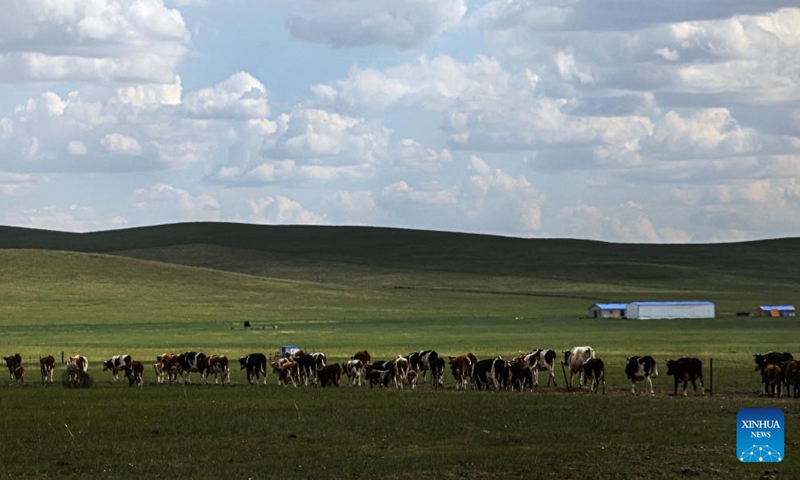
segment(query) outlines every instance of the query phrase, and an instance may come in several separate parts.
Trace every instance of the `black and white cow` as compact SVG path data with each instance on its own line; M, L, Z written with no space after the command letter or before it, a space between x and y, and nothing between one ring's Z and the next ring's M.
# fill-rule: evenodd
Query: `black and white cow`
M102 369L104 372L111 369L114 380L117 381L119 380L118 375L119 372L125 370L125 367L131 363L131 356L126 354L124 355L117 355L112 357L108 360L103 363Z
M583 366L584 374L589 390L593 393L597 392L599 384L602 383L603 389L603 394L605 394L604 363L601 359L596 357L588 360Z
M426 379L427 371L432 370L432 365L439 362L435 362L439 357L438 353L434 350L420 350L422 351L410 353L407 357L410 363L411 369L422 373L423 383ZM438 380L432 371L432 378L431 382L435 385Z
M575 347L570 350L564 350L564 365L570 368L569 388L571 389L573 384L573 379L576 374L579 376L579 387L582 388L585 380L583 366L586 362L592 358L595 358L595 353L593 348L589 346L584 346L580 347Z
M389 361L378 361L365 367L366 379L369 383L371 389L375 384L382 388L384 387L388 387L390 383L394 381L396 375L396 371L393 362Z
M765 354L758 353L754 354L755 371L760 371L762 378L762 389L760 395L761 397L767 393L767 379L765 378L764 371L768 365L777 365L781 366L783 363L793 359L792 353L786 352L774 352L770 351Z
M676 360L670 360L666 363L668 368L667 375L674 376L674 395L677 395L677 390L679 382L683 381L683 395L686 396L687 382L691 381L695 394L697 390L695 381L699 380L701 388L701 395L704 395L704 386L702 376L702 362L697 358L691 358L683 357Z
M253 383L252 379L255 378L255 384L259 384L259 375L263 375L265 385L267 382L267 377L266 373L267 365L267 357L262 353L252 353L239 359L240 369L246 369L247 379L248 383L252 384Z
M475 365L473 371L473 383L480 391L485 387L488 389L490 385L498 389L500 388L501 384L505 384L504 378L508 378L508 368L505 361L500 356L495 359L487 359L478 361Z
M205 379L204 373L207 367L207 356L201 352L196 352L188 351L178 355L177 361L181 368L181 373L184 377L184 383L191 383L191 372L198 372L201 379Z
M540 349L535 351L538 355L538 360L536 366L536 368L532 369L533 377L533 385L538 386L539 370L545 370L549 372L547 386L550 386L551 380L554 387L557 386L555 372L555 367L557 355L555 351L550 349Z
M300 380L307 386L310 379L315 386L318 380L317 372L326 366L326 357L324 354L317 352L318 353L296 355L293 359L298 366L301 379Z
M645 381L648 385L650 395L654 397L654 392L652 382L652 378L656 378L658 374L656 361L650 356L632 356L627 358L627 362L625 372L632 385L631 394L636 396L635 385L636 381Z

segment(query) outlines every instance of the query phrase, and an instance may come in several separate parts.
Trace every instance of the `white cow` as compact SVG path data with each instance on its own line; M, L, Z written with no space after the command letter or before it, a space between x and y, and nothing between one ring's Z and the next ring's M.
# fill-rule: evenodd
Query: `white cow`
M574 375L578 374L579 378L579 387L583 388L585 378L583 366L588 360L595 358L595 353L593 348L589 346L584 346L580 347L575 347L570 350L564 350L564 365L570 368L569 388L572 388Z
M343 369L349 379L351 386L357 386L361 387L363 385L365 374L365 363L358 359L352 359L341 365Z

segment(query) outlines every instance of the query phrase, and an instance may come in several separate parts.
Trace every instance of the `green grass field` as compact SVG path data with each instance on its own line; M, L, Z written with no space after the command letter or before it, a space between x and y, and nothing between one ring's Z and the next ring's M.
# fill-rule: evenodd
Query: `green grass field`
M800 478L800 400L758 398L759 378L752 368L752 352L771 350L800 351L798 320L737 317L735 312L752 311L760 304L799 303L796 239L737 244L672 246L626 245L566 240L535 240L384 229L187 224L80 235L0 227L0 354L22 353L26 362L26 384L17 386L0 379L0 417L6 442L0 453L0 477L361 478L528 478L536 474L557 478L756 478L767 469L779 478ZM414 392L343 387L338 390L278 387L271 376L268 386L246 386L243 372L234 371L232 386L155 385L152 370L146 370L144 388L130 388L99 369L101 359L125 352L151 365L161 351L201 350L234 358L255 351L271 353L284 343L322 351L339 361L366 347L379 359L431 347L446 356L474 351L479 357L510 356L535 348L563 349L588 343L607 364L607 396L565 391L561 369L558 388L541 386L533 393L454 391L448 374L444 392L422 387ZM735 459L735 416L739 408L777 406L786 412L786 460L779 464L748 466ZM632 321L581 318L596 300L713 300L720 318L712 320ZM41 386L35 361L49 353L60 359L61 353L88 355L95 386L85 390ZM713 358L713 397L669 397L673 385L663 362L682 355L697 356L705 362L707 387ZM652 354L660 363L655 398L628 396L623 360L631 354Z

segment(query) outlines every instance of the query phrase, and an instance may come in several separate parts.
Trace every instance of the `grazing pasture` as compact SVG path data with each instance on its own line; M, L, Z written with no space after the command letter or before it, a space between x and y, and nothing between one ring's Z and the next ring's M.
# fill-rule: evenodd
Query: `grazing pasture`
M712 246L630 246L568 241L532 242L494 237L370 229L283 229L199 224L82 235L0 228L0 309L0 355L23 354L25 384L0 381L0 420L5 441L0 453L0 477L31 477L362 478L529 478L537 474L555 478L756 478L767 469L780 479L800 477L800 399L758 397L760 377L753 369L752 353L773 350L800 352L800 324L794 319L736 317L736 312L754 309L760 303L798 303L795 240ZM266 386L248 386L236 359L254 351L271 355L284 343L326 353L330 361L342 361L365 347L377 361L432 347L445 356L473 352L480 358L511 357L534 348L561 350L590 344L605 363L608 395L566 391L560 365L555 366L559 387L540 386L532 393L456 391L448 368L443 389L311 388L280 387L272 374ZM735 418L740 407L780 407L786 414L786 458L781 464L741 465L735 458ZM580 318L596 300L695 299L715 301L720 319L644 321ZM152 366L158 353L191 351L227 355L233 367L229 385L156 385ZM713 397L673 397L665 362L684 354L703 360L707 390L713 357ZM56 380L64 373L60 354L88 356L93 386L84 390L40 385L38 358L50 354L57 358ZM659 364L654 396L630 397L624 362L629 355L652 355ZM144 388L131 387L101 370L101 361L125 352L145 364ZM375 244L385 234L396 234L395 241Z

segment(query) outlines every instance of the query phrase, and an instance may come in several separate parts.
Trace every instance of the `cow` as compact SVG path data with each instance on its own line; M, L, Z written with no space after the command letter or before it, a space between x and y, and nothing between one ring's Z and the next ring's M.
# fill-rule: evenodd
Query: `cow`
M430 367L432 375L432 381L435 387L436 388L443 387L443 383L444 373L446 363L443 357L436 356L438 357L430 362Z
M51 354L46 357L39 357L41 375L42 377L42 384L44 385L49 382L51 385L53 382L53 374L55 366L55 359Z
M695 381L699 380L701 388L701 395L705 395L702 375L702 362L696 358L691 358L683 357L679 359L666 361L668 370L666 374L674 376L674 391L673 395L677 395L677 390L679 382L683 381L683 396L686 396L687 382L691 381L695 394L697 390Z
M177 360L178 365L180 365L181 375L183 376L185 384L191 384L191 372L195 371L199 373L201 379L205 379L204 374L207 367L207 356L201 352L188 351L178 355Z
M570 350L564 350L564 366L568 366L570 368L569 389L571 389L573 385L573 378L577 373L579 377L579 388L583 388L585 378L584 374L583 365L592 358L595 358L595 353L593 348L589 346L584 346L580 347L575 347Z
M652 378L656 378L658 374L656 361L650 356L631 356L627 358L627 363L625 369L626 374L631 383L631 395L636 395L635 384L638 381L647 381L650 396L654 396L654 392L652 382Z
M793 387L793 398L800 398L800 363L792 359L782 363L782 369L784 381L787 385L787 397L789 394L789 386Z
M125 370L125 366L131 362L131 356L126 354L124 355L117 355L112 357L108 360L102 363L103 367L102 368L103 372L110 370L112 371L112 375L115 381L119 381L118 375L119 371Z
M604 396L605 394L604 362L599 358L593 357L583 364L584 376L587 382L587 386L592 393L596 393L600 383L602 383Z
M83 383L88 370L88 360L85 356L79 355L69 357L65 364L69 383L76 384Z
M259 374L264 375L264 385L267 381L266 371L267 365L267 357L262 353L252 353L248 355L240 358L239 357L240 369L246 369L248 383L253 384L251 378L255 377L255 384L258 384Z
M3 357L5 361L10 374L10 378L12 381L15 380L15 372L16 368L22 364L22 359L21 354L17 353L6 357Z
M278 385L288 386L289 383L296 387L299 380L299 371L297 363L287 358L282 358L272 362L273 373L278 377Z
M351 357L351 360L360 360L364 366L371 364L372 358L370 354L367 350L363 350L361 351L356 352L356 354Z
M223 385L227 382L230 385L230 371L228 358L224 355L212 355L207 358L206 364L207 366L205 373L206 373L206 379L208 375L213 374L215 383L215 386L220 380Z
M302 354L293 358L294 362L298 365L300 377L300 381L307 387L309 380L316 385L318 379L317 375L317 371L325 366L325 361L324 354Z
M478 361L475 366L473 372L473 381L478 390L482 390L485 386L488 389L491 384L496 388L500 388L500 381L503 376L507 376L507 368L504 361L500 356L495 359L489 359Z
M557 355L555 351L550 349L537 349L532 352L537 362L529 365L531 369L533 380L533 386L538 386L539 382L539 370L545 370L549 372L547 386L550 386L551 380L554 387L558 385L557 384L555 373L555 367Z
M366 371L366 379L369 383L371 389L375 384L382 388L384 387L388 387L389 382L393 380L395 372L394 367L390 362L376 362L371 365L367 365L365 369Z
M167 380L171 385L176 381L179 375L182 375L182 368L178 360L179 355L166 352L156 357L157 363L154 367L157 377L157 383L161 384L165 383L165 375Z
M464 355L456 357L450 356L448 361L456 385L456 389L467 389L469 385L469 377L471 376L472 366L472 362L469 356Z
M322 387L331 386L338 387L341 374L341 367L338 363L334 363L321 368L317 371L319 383Z
M771 351L764 354L757 353L753 355L755 367L754 370L762 372L762 388L759 396L767 395L767 382L764 376L764 370L767 365L780 365L785 362L793 359L792 353L786 352L773 352Z
M522 392L526 386L529 386L532 392L534 384L534 373L535 369L531 369L521 357L519 357L509 362L508 368L509 372L509 376L508 380L512 391L518 391Z
M431 366L434 361L438 364L435 360L440 357L437 352L433 350L420 350L422 351L410 353L407 357L409 361L411 369L422 373L424 382L426 379L427 371L431 370ZM439 379L435 378L435 374L432 372L431 380L432 384L436 384Z
M780 365L771 364L767 364L762 371L762 377L767 389L767 394L771 397L775 397L777 387L777 396L781 398L782 374Z
M417 379L418 375L416 371L412 370L410 370L407 376L407 380L409 385L412 390L416 388L417 384Z
M129 386L133 386L135 384L139 386L143 386L143 375L144 367L141 362L134 360L127 362L124 368L125 375L129 382Z
M395 371L395 384L396 388L403 389L407 381L408 374L410 370L410 365L408 359L402 356L403 355L399 355L393 360Z
M362 360L354 358L342 364L342 369L348 377L351 386L362 386L365 375L365 364Z

